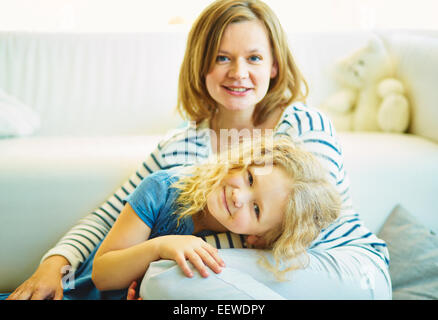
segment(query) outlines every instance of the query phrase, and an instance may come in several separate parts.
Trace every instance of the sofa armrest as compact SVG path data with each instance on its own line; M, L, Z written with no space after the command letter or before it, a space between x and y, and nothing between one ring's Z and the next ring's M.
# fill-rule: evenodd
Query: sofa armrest
M351 193L355 207L367 225L373 232L377 233L392 210L399 203L416 215L420 221L434 230L438 232L438 212L436 208L436 193L438 189L438 143L413 135L405 134L342 132L339 136L344 155L344 163L351 182Z

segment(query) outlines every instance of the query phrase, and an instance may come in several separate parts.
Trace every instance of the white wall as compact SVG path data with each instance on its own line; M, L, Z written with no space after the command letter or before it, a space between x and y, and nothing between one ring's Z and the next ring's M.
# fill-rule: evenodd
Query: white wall
M0 30L16 30L60 32L122 32L158 30L188 28L194 19L211 0L73 0L0 0ZM438 20L436 14L438 7L438 1L434 0L286 0L264 0L274 9L286 30L299 31L325 31L367 29L371 28L386 29L425 29L438 30ZM175 26L169 26L169 20L183 20L183 25Z

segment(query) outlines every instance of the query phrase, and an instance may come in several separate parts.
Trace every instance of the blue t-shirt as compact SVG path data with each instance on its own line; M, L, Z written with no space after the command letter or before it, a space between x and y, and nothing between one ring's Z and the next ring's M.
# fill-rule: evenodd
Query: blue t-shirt
M192 217L188 216L180 219L178 224L178 215L174 213L178 207L176 200L179 194L179 190L170 186L178 180L178 170L172 169L158 171L144 178L134 191L130 195L125 198L125 202L129 203L133 209L143 222L151 228L151 232L150 239L160 236L169 235L190 235L194 233L194 227ZM202 232L203 236L211 232Z

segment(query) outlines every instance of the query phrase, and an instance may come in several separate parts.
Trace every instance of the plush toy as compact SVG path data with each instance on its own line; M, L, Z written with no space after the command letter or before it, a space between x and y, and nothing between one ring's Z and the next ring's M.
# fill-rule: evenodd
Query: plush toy
M329 115L338 131L371 131L404 132L409 124L409 105L403 84L397 79L393 77L393 65L392 60L382 41L374 36L367 45L336 64L334 70L335 78L342 89L329 96L319 107Z

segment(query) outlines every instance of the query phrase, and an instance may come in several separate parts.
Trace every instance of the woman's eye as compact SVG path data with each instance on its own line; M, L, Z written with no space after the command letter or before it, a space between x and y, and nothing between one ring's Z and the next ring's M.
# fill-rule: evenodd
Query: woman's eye
M249 185L252 186L253 184L253 177L250 171L248 169L248 177Z
M229 60L228 57L220 55L218 57L217 55L216 61L219 62L227 62Z
M260 210L257 204L254 204L254 211L256 215L257 219L259 219L260 214Z
M262 60L260 56L252 56L248 59L252 62L258 62Z

